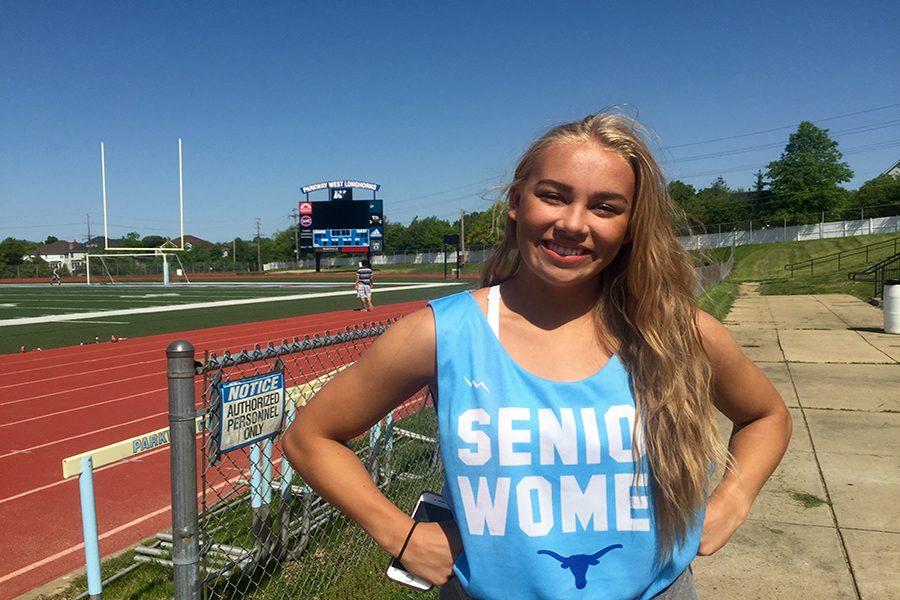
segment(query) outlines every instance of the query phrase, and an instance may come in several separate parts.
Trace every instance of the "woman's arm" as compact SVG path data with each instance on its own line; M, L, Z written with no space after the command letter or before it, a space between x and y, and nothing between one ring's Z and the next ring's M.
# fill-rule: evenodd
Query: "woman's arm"
M435 329L431 309L425 308L410 315L390 327L354 365L337 375L301 410L283 438L283 449L289 461L309 485L325 499L355 521L388 553L397 556L412 524L411 518L400 510L381 493L354 452L344 444L365 431L426 385L435 382ZM448 537L438 524L423 524L418 526L403 558L404 566L413 573L440 584L450 575L453 559Z
M698 310L698 322L705 349L713 365L715 406L735 424L728 446L734 460L708 501L699 554L709 555L719 550L746 519L754 500L779 463L788 445L792 430L792 419L781 396L757 366L745 356L726 328L716 318Z

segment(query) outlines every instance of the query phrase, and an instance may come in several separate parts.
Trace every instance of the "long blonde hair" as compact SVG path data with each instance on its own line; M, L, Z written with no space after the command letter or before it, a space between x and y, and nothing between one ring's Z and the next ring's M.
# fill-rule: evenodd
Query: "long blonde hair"
M505 192L507 202L520 192L542 151L552 144L575 142L595 142L620 154L631 166L636 182L629 227L631 239L600 274L595 313L598 337L617 353L630 374L637 412L633 440L643 439L652 478L653 516L656 525L661 559L670 556L676 545L682 544L690 531L699 526L700 510L704 504L711 465L724 463L728 455L713 422L712 368L702 345L696 318L696 302L693 295L695 277L692 261L676 240L673 219L680 211L667 194L664 177L642 136L643 127L631 117L614 113L598 113L579 121L554 127L532 144L522 157ZM516 237L515 222L507 218L504 239L482 269L482 285L493 286L514 276L521 264ZM639 444L634 444L636 464L640 472Z

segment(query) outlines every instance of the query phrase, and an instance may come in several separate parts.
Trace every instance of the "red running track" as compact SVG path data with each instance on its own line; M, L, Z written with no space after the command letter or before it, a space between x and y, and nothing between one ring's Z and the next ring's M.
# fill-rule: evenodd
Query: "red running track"
M223 327L218 327L23 354L0 355L0 524L5 539L0 557L0 600L14 597L85 565L77 478L62 480L61 459L167 426L165 348L173 339L187 339L196 347L198 359L207 350L221 354L226 348L232 352L330 329L334 331L353 324L402 316L424 305L423 300L379 307L375 313L341 311ZM169 453L167 447L95 470L94 481L101 555L114 553L170 527Z

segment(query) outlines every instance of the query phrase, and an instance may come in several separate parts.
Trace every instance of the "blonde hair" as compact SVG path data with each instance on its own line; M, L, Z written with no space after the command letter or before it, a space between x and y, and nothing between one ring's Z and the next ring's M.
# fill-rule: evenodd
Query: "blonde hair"
M534 142L521 159L505 192L507 202L518 194L542 152L554 143L593 142L618 153L630 164L636 182L629 227L631 239L600 274L595 313L598 337L617 353L631 375L637 414L633 439L643 439L652 479L653 515L656 525L661 559L670 556L676 545L684 543L689 532L698 527L712 465L724 463L728 453L718 436L713 417L712 369L701 342L693 293L695 277L692 261L676 240L673 221L680 211L667 194L664 175L641 136L645 129L634 119L621 114L597 113L582 120L554 127ZM521 266L514 221L507 218L504 239L483 268L482 285L491 286L511 278ZM633 445L638 472L641 468L638 443Z

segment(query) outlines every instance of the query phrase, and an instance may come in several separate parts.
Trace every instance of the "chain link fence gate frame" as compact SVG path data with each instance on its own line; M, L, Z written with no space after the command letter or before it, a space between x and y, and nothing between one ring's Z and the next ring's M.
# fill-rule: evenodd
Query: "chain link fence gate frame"
M410 590L388 580L384 575L389 558L360 528L317 495L293 470L281 452L280 436L219 455L216 441L218 384L260 374L283 371L286 391L285 428L296 418L302 418L302 406L334 375L357 360L391 323L371 323L334 333L330 332L235 353L210 354L195 364L192 345L183 341L173 342L167 351L169 384L173 513L173 534L160 534L157 562L174 566L176 598L342 599L359 598L423 598L422 592ZM384 494L408 513L422 490L441 491L443 472L438 445L437 418L428 388L417 393L366 433L348 442ZM201 416L200 438L195 435L194 416ZM201 390L201 406L195 410L195 386Z

